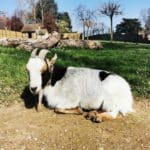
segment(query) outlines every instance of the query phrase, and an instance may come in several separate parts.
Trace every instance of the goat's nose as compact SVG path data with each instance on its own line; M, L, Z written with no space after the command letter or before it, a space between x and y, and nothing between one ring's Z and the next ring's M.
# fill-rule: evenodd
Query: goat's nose
M31 87L31 91L34 92L36 91L37 87Z

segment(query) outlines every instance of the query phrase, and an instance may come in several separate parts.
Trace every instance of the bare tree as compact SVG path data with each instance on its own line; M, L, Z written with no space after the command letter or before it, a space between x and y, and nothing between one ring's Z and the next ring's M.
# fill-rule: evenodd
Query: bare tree
M35 23L37 22L36 15L36 7L38 0L25 0L29 3L28 4L32 11L33 18Z
M36 7L38 0L16 0L18 4L17 11L18 9L18 13L19 11L21 16L22 15L21 19L22 17L25 21L25 22L29 19L33 21L34 21L35 24L37 20L36 17Z
M141 11L142 20L144 21L145 30L146 32L150 32L150 8L146 9L145 9Z
M18 4L17 8L24 9L26 9L26 7L28 4L27 5L27 0L16 0L17 6Z
M80 4L75 10L75 14L77 18L80 22L82 25L83 31L82 36L82 40L86 39L85 38L85 22L86 10L86 6Z
M28 6L26 4L26 0L16 0L17 4L17 7L14 12L15 14L16 15L20 18L23 23L27 22L26 21L27 11L27 7L24 6Z
M39 2L41 10L41 15L42 21L42 25L44 25L44 5L43 0L39 0Z
M75 14L77 18L82 25L83 32L82 37L83 41L85 38L85 31L87 27L87 40L89 35L89 30L94 24L94 19L96 16L95 17L95 12L92 10L86 8L86 6L80 4L75 10Z
M94 21L95 17L95 12L93 10L87 9L85 13L85 18L84 25L85 25L87 29L87 33L86 37L87 35L87 39L88 41L89 33L89 29L93 27L95 24L95 19Z
M110 18L110 36L112 42L113 40L113 17L119 15L123 14L122 13L122 10L120 10L121 8L120 4L118 2L110 1L108 3L104 3L103 5L99 10L100 14L107 16Z
M105 26L106 25L102 22L100 23L99 24L99 29L101 34L104 34Z
M42 19L42 24L44 24L44 1L42 0L17 0L19 5L26 4L27 8L29 8L30 11L26 11L26 18L28 18L30 20L34 21L35 24L37 21L36 11L37 3L39 3L41 11L40 9L40 11Z

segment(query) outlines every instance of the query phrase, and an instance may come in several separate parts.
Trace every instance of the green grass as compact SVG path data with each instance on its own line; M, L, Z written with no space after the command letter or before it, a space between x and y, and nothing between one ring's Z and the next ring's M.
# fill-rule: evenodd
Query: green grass
M29 55L29 53L22 51L17 50L13 48L10 48L0 47L0 103L4 102L8 103L14 100L18 100L15 98L19 98L22 91L27 83L28 79L27 78L27 74L25 70L25 63L27 62Z
M130 43L115 43L103 42L104 49L100 50L90 50L71 48L72 49L67 48L63 48L59 49L60 48L52 49L51 51L52 53L47 57L51 57L54 53L57 53L58 57L57 65L66 66L72 66L87 67L107 70L118 74L122 76L131 84L132 90L135 96L150 98L150 45L146 44L138 44L138 45ZM31 53L25 51L17 50L13 48L0 47L0 103L6 101L12 101L17 99L21 94L23 90L28 83L28 77L25 68L26 63Z

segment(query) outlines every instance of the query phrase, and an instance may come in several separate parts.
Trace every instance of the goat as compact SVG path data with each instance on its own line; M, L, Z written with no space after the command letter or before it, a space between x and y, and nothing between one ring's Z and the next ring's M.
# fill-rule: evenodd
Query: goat
M37 56L37 49L33 50L26 66L29 73L29 80L30 78L29 85L30 91L34 94L39 94L38 111L41 107L41 103L43 96L46 98L49 107L54 109L58 113L67 113L82 114L82 110L87 110L90 112L86 116L86 118L91 120L95 122L100 122L109 119L115 119L120 112L123 115L133 111L133 99L130 87L127 81L118 75L109 72L104 70L93 69L81 67L77 67L57 68L55 64L57 57L56 53L51 60L45 58L49 50L44 49L40 51ZM104 111L99 113L99 110Z

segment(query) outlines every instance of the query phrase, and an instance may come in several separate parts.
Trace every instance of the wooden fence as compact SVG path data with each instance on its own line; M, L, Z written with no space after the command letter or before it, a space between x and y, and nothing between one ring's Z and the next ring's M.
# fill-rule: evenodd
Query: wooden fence
M28 38L28 34L27 33L23 34L21 33L23 32L19 32L8 30L4 30L0 29L0 38L6 38L21 39L27 39ZM73 33L62 33L62 39L74 39L79 40L81 35L82 34L75 32L71 32ZM35 34L34 32L32 38L36 39L37 38L38 38Z
M79 40L81 35L81 34L76 32L73 32L69 33L62 33L62 39L72 39Z
M12 38L19 39L23 38L23 37L21 32L17 32L8 30L1 30L0 28L0 38L4 38L4 37L8 38Z

